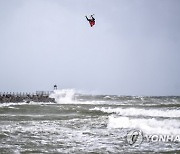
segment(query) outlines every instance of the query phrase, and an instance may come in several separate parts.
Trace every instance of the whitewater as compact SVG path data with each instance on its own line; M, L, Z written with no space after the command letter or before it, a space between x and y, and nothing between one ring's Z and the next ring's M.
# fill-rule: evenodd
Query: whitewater
M63 89L61 90L55 90L50 96L51 98L55 98L56 102L28 102L30 103L22 102L14 103L8 102L0 104L0 153L6 154L16 154L45 153L49 154L53 153L75 153L79 154L90 153L96 153L107 154L112 153L116 154L123 153L180 153L180 142L149 142L143 141L138 145L135 146L128 143L127 139L127 135L130 131L137 130L149 135L180 135L180 96L154 96L150 97L144 96L127 96L105 95L95 95L79 93L72 89Z

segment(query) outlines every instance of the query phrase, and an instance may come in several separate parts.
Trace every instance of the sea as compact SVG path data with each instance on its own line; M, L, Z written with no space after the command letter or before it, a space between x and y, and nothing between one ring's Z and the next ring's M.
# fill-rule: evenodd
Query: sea
M56 90L49 96L56 99L56 103L52 102L25 102L11 103L9 102L0 104L0 154L51 154L113 154L128 154L132 153L135 154L158 153L171 154L180 153L180 96L128 96L106 95L94 95L80 93L72 89L63 89L61 90Z

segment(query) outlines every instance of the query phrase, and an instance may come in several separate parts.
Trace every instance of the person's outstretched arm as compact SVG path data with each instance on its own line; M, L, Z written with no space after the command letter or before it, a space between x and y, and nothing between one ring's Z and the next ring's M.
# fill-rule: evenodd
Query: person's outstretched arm
M93 15L91 15L92 20L95 21L95 17L94 19Z
M86 17L88 16L85 16L88 21L90 20Z

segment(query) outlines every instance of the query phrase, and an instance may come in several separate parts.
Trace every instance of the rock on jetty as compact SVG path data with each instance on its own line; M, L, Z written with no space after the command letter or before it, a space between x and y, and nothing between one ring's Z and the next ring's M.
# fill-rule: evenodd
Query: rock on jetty
M56 99L52 98L49 97L52 92L53 91L38 91L35 93L16 93L12 92L14 93L9 92L11 93L6 92L8 93L3 92L5 93L0 93L0 103L4 103L11 102L15 103L16 102L25 102L29 103L30 101L37 102L55 102L55 100Z

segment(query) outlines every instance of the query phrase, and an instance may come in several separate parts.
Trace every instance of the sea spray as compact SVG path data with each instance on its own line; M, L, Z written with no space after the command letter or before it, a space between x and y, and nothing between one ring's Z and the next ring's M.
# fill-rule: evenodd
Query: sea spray
M73 89L64 89L60 90L54 90L52 94L50 96L51 98L55 98L55 101L60 104L71 104L75 103L75 90Z

